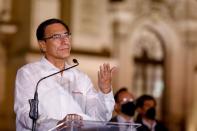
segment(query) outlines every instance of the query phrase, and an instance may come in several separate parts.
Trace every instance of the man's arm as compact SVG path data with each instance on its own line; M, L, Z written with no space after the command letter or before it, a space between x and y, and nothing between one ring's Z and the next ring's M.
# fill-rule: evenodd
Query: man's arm
M114 109L114 105L115 103L112 91L110 93L106 94L105 94L100 91L96 91L92 85L88 92L86 98L86 111L87 115L89 115L93 120L100 121L109 121L111 119L113 110Z
M28 99L33 98L34 90L34 88L32 88L35 84L34 85L34 80L30 78L28 72L23 70L19 70L17 73L15 84L15 95L14 110L16 114L17 127L20 126L21 126L27 129L31 129L32 124L32 120L29 117L29 113L30 107L28 101Z
M17 129L16 130L18 131L22 129L32 129L32 118L31 120L29 116L30 106L28 100L33 98L34 96L35 89L37 80L39 78L37 78L32 74L28 71L24 69L20 69L17 73L15 84L15 95L14 110L16 114L16 124ZM57 124L58 120L53 119L49 118L46 116L40 116L39 114L39 118L37 121L37 130L49 129L49 128L54 126Z
M99 91L96 91L89 79L89 86L88 84L89 89L87 92L87 101L86 110L88 114L89 115L95 119L93 120L104 121L109 121L111 118L115 103L113 94L112 89L112 75L115 69L115 67L112 68L111 69L109 64L103 64L103 66L100 66L100 69L98 73L98 81Z

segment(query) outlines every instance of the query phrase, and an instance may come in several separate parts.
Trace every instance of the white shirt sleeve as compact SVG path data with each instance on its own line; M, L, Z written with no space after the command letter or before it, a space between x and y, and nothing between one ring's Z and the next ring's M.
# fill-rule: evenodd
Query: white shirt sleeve
M98 91L94 88L92 83L88 77L86 77L87 84L88 82L89 84L87 86L86 99L86 114L90 116L93 120L100 121L109 121L111 119L113 110L114 109L114 105L115 103L112 91L110 93L106 94L104 94L100 91Z
M34 81L28 73L23 70L19 70L17 73L15 87L15 97L14 110L16 114L16 117L17 127L19 124L22 125L24 128L31 129L32 123L32 121L29 116L30 104L29 106L28 100L29 98L33 98L34 87L33 89L32 86L35 86L33 82Z
M32 128L32 119L30 119L29 114L30 108L29 99L32 99L34 96L35 89L37 81L32 73L31 75L28 70L20 69L22 70L18 70L16 78L15 87L15 95L14 110L16 114L16 131L24 131L31 130ZM58 121L54 119L48 118L45 116L39 116L39 118L37 121L37 131L49 128L56 125Z
M46 127L52 127L56 125L56 123L70 113L75 113L83 116L84 120L107 121L111 119L111 118L115 103L112 91L108 94L104 94L101 92L96 90L88 76L74 69L68 71L63 74L67 77L72 81L70 86L72 90L70 96L71 94L72 99L68 99L69 92L66 91L66 86L64 87L53 79L58 76L54 76L42 82L40 86L44 86L46 88L39 88L39 118L37 121L37 127L41 130L46 130ZM30 119L29 114L30 108L29 99L33 99L37 82L41 78L44 76L47 76L48 70L40 66L35 68L35 64L26 68L22 68L18 70L16 78L15 87L15 95L14 110L16 114L16 131L24 131L31 130L32 126L32 119ZM49 96L49 92L46 93L46 91L51 91ZM54 100L52 101L47 101L45 100ZM43 71L45 74L40 73Z

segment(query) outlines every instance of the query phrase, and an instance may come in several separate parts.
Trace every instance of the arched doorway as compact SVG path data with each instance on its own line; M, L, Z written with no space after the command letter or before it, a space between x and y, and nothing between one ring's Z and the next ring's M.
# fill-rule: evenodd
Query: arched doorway
M165 86L165 73L164 69L165 61L165 49L163 41L159 34L154 30L151 28L144 27L146 28L142 28L139 32L140 33L136 39L134 45L133 44L133 49L134 63L133 61L134 66L133 77L132 85L133 89L137 96L139 96L143 94L148 94L154 96L157 102L158 113L158 117L161 118L161 113L163 97L163 93Z
M160 98L161 107L160 105L161 111L160 115L170 130L179 130L183 127L175 123L182 123L184 119L179 119L184 117L185 109L183 106L185 101L184 96L185 98L184 92L185 94L185 82L187 81L184 74L185 72L185 67L186 61L185 63L186 58L184 46L183 47L181 39L182 40L177 31L174 27L175 27L173 22L168 19L164 19L160 17L156 19L149 17L147 18L142 18L138 19L134 22L132 24L130 28L132 29L130 36L132 36L129 41L130 41L132 47L130 48L132 49L131 60L134 62L130 65L135 67L135 62L136 56L134 52L135 52L135 46L140 37L143 36L143 31L147 32L151 36L147 37L150 38L156 42L154 43L158 43L156 41L160 42L160 47L164 48L163 49L163 57L161 62L160 60L160 64L163 63L163 71L164 71L163 75L159 75L164 77L163 78L164 86L162 94L163 96L161 100ZM145 58L149 57L147 51L144 54L144 49L142 48L141 58ZM135 73L132 73L133 76L131 80L131 84L133 84L134 76ZM135 72L135 68L132 67L132 72ZM144 92L140 91L139 95L143 93ZM144 90L148 92L146 89ZM156 52L151 51L154 53ZM147 87L148 89L148 84ZM177 108L172 108L175 107Z

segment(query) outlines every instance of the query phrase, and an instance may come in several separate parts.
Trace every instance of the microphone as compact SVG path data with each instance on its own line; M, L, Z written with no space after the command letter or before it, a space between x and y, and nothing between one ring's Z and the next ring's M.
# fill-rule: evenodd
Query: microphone
M34 94L34 98L33 99L29 99L30 108L29 117L33 120L32 127L32 131L35 131L36 129L36 122L38 118L39 113L38 112L38 102L39 104L38 95L38 87L39 83L43 80L59 73L63 73L62 72L70 69L75 67L79 65L78 61L75 59L73 59L73 63L75 63L74 65L59 71L44 77L39 80L36 85L36 89Z

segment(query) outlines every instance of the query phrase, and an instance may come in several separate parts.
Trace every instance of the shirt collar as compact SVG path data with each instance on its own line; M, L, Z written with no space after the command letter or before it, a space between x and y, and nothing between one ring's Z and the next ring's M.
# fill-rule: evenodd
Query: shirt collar
M156 125L156 123L155 119L152 125L148 123L145 119L142 119L142 123L148 127L149 129L154 130L154 129Z
M42 62L43 68L44 68L50 71L60 71L60 69L56 67L49 61L43 56L41 59L41 64ZM65 61L65 69L68 65Z
M125 122L129 123L127 122L129 122L133 123L134 121L132 117L129 121L124 120L126 119L120 115L117 116L118 122L124 123Z

